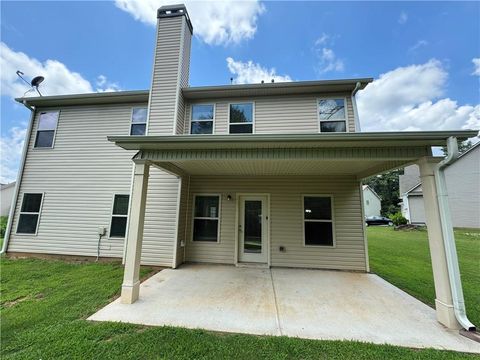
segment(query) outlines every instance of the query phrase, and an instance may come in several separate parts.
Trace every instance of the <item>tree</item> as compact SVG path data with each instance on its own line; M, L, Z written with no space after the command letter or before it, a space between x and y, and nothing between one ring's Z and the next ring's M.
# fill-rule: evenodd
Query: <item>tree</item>
M458 145L458 149L460 154L462 154L471 148L473 145L470 140L466 140L462 142L459 142ZM443 146L442 149L444 156L448 155L447 154L447 147Z
M399 201L400 203L399 194L399 175L403 173L403 170L393 170L383 174L370 177L365 180L364 184L368 185L381 197L382 201L381 210L381 214L385 216L396 213L400 210Z

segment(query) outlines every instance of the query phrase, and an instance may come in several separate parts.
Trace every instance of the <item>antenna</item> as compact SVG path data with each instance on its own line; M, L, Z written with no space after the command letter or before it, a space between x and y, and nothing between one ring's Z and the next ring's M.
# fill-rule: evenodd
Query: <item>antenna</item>
M26 91L23 95L24 96L28 93L36 90L39 95L42 96L38 88L40 84L46 79L42 76L37 76L32 79L30 83L23 77L24 73L22 71L18 70L16 72L17 76L30 86L30 89Z
M24 73L18 70L16 72L17 76L23 80L26 84L30 85L30 83L21 76L25 74Z

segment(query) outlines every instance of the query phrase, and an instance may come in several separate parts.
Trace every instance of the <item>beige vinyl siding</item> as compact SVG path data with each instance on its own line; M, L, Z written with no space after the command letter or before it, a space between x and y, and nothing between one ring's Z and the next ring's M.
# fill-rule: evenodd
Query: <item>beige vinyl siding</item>
M222 176L191 176L187 228L188 239L186 250L186 261L234 264L235 244L235 222L238 193L270 193L270 212L271 266L324 268L365 271L365 253L363 233L363 224L359 182L353 178L343 177L294 176L236 177ZM320 194L333 195L336 247L303 246L303 215L302 194ZM222 195L220 220L220 241L216 243L192 242L192 207L193 195L198 193L218 193ZM279 251L280 246L287 248L285 253ZM233 196L231 202L226 199L227 195Z
M216 104L215 123L215 134L229 134L229 104L237 102L255 102L254 112L254 132L258 134L265 134L270 133L274 134L289 133L319 133L318 106L318 99L325 97L330 97L337 96L341 98L346 98L347 110L347 127L348 131L355 132L355 125L353 109L351 98L349 94L324 94L285 96L241 98L214 100L216 99L208 99L187 103L186 120L185 132L187 135L190 131L190 105L196 103L209 103Z
M185 21L183 21L183 40L181 46L182 47L180 62L179 89L183 88L188 87L189 78L189 74L191 38L191 33ZM177 116L177 120L176 125L175 134L180 134L184 133L185 123L185 101L182 94L180 90L179 91L178 99Z
M151 166L147 194L146 210L145 215L144 238L142 246L142 264L172 267L173 249L176 235L177 193L178 195L179 182L177 177L162 171L155 167Z
M346 96L347 117L348 121L347 122L347 131L350 132L354 132L356 131L355 126L355 117L352 100L351 96Z
M176 265L182 264L185 260L185 247L184 245L187 239L186 232L186 226L188 210L188 200L190 184L190 176L184 176L181 180L181 192L179 198L178 196L179 202L178 220L177 235L177 244Z
M107 228L107 235L102 239L101 256L108 257L123 257L124 239L108 237L113 198L114 194L129 194L132 174L132 158L135 152L124 150L107 141L107 135L129 135L131 111L133 106L146 106L138 104L82 106L48 109L39 109L35 118L15 213L8 251L17 252L96 256L98 239L97 230L100 226ZM170 223L175 216L176 193L178 185L177 178L154 169L149 182L143 257L143 263L170 266L174 231ZM30 192L43 192L44 196L37 236L15 234L23 194ZM54 149L33 149L39 111L60 110Z
M148 135L172 135L174 132L174 123L176 108L176 100L179 95L179 91L178 87L179 81L178 76L181 46L182 22L184 22L183 16L179 17L161 18L158 23L157 29L157 43L155 51L153 78L150 97L149 120Z

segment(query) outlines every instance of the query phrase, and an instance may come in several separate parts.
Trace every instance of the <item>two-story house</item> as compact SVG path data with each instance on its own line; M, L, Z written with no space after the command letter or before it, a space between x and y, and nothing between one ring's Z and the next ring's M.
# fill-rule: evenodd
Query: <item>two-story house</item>
M424 187L435 191L431 146L444 146L448 137L463 139L476 135L475 131L388 133L361 133L354 95L373 79L356 79L194 87L189 86L189 61L193 29L185 6L167 6L159 9L151 88L147 90L16 99L33 110L4 249L13 254L51 254L124 259L126 267L121 299L127 303L135 302L139 293L139 266L144 264L175 268L186 261L227 264L369 271L367 246L362 209L362 178L419 161L425 174ZM439 320L446 324L453 324L452 300L448 280L440 275L436 278L440 291ZM440 229L436 197L425 197L432 203L431 228ZM434 253L434 267L446 269L445 259ZM442 243L441 233L432 231L431 242Z

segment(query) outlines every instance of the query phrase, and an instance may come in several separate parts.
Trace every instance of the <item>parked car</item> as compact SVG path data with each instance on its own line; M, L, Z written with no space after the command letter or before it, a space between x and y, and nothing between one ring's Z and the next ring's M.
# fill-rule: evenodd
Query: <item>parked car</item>
M386 217L376 216L366 217L366 222L367 226L376 225L385 225L392 226L393 224L392 220Z

